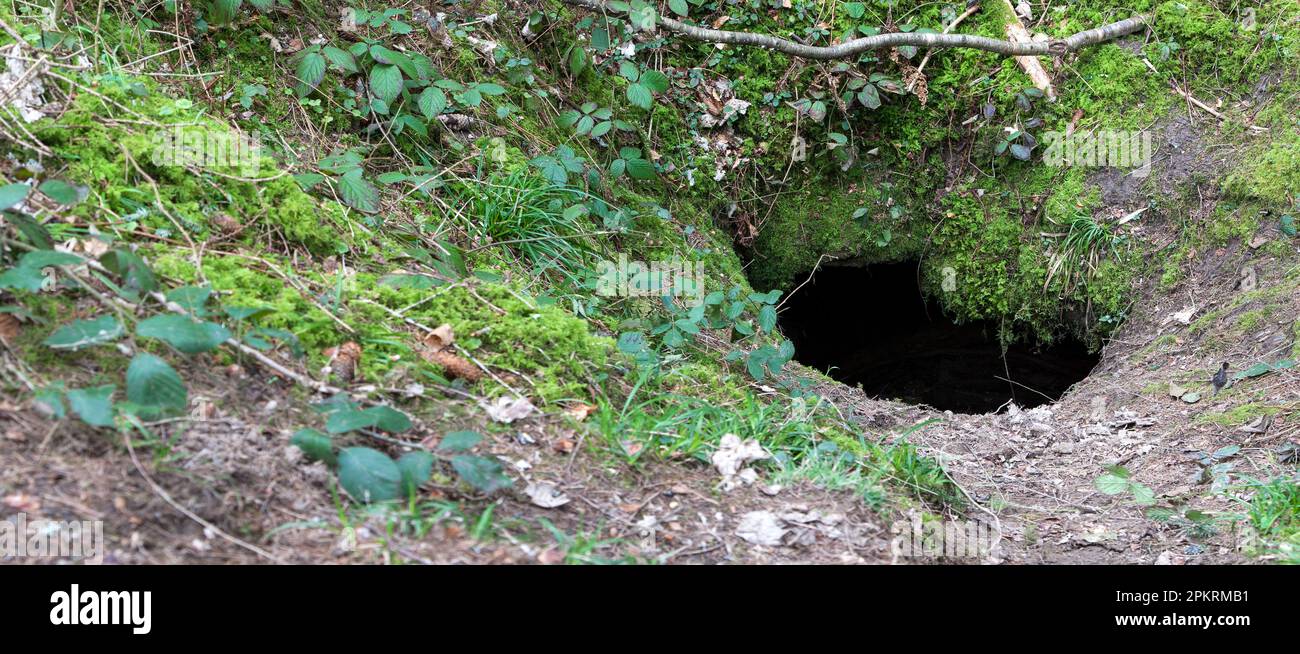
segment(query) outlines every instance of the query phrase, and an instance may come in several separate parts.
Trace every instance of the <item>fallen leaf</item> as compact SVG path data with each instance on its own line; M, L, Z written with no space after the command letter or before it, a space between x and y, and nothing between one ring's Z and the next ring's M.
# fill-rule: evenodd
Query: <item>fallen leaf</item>
M526 398L511 398L502 396L491 403L481 402L480 405L495 422L510 423L528 417L535 409L534 405Z
M736 434L726 434L722 438L718 449L711 458L711 462L723 478L722 485L723 490L729 490L737 485L737 481L751 482L756 478L756 474L741 476L742 469L747 463L766 459L771 457L754 438L743 442Z
M537 559L538 563L545 565L554 565L564 563L565 555L560 549L552 547L545 550L538 554Z
M32 513L36 513L41 507L40 499L25 493L18 493L11 495L5 496L3 500L3 505L21 512Z
M1196 306L1189 306L1177 312L1171 313L1165 322L1174 321L1184 325L1190 324L1192 316L1193 316L1196 310Z
M570 502L570 498L554 484L550 482L532 482L526 487L525 492L534 505L544 508L557 508Z
M566 408L563 412L569 416L580 422L585 420L596 408L596 406L580 403Z
M424 340L425 344L434 351L438 351L451 346L454 342L454 335L453 330L450 324L442 324L426 336Z
M14 341L20 333L21 329L21 325L16 317L9 313L0 313L0 339L5 345L12 346Z

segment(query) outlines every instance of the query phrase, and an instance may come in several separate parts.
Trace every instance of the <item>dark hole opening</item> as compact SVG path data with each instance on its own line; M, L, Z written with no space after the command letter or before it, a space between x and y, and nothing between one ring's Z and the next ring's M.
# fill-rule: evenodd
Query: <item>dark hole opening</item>
M990 321L954 325L935 304L926 300L918 287L916 262L858 267L824 267L788 300L780 315L780 326L795 345L797 361L828 373L833 378L850 385L860 385L870 395L964 413L994 412L1011 400L1025 409L1057 400L1071 385L1087 376L1099 359L1077 340L1062 338L1048 348L1016 343L1003 352L998 340L998 325Z

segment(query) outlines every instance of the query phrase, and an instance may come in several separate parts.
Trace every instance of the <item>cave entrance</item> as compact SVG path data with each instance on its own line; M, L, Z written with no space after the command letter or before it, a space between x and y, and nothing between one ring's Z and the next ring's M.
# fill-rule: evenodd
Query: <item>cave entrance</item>
M1064 339L1045 348L1015 343L1004 352L999 344L997 324L989 321L955 325L919 291L916 262L859 267L823 267L788 300L779 318L782 329L795 345L797 360L849 385L860 385L867 394L963 413L994 412L1011 400L1025 409L1057 400L1070 386L1086 377L1100 359L1077 340Z

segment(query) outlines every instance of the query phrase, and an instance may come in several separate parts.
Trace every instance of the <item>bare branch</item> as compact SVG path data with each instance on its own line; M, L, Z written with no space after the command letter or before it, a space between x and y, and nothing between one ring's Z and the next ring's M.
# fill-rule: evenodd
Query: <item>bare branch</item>
M873 35L830 46L812 46L769 35L712 29L686 24L660 13L657 17L657 24L667 30L694 40L735 45L747 45L763 47L806 59L829 60L850 58L867 51L904 46L927 48L964 48L980 50L1011 56L1060 55L1114 39L1141 30L1146 24L1147 18L1141 15L1075 34L1063 39L1039 42L1017 43L975 35L904 32ZM604 13L614 13L603 0L561 0L567 4L577 6Z

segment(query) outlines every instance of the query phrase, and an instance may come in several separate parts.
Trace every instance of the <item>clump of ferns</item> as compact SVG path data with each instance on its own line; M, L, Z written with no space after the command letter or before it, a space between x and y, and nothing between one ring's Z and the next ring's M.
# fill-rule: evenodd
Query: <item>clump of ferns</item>
M1103 261L1110 256L1119 256L1128 242L1127 236L1118 232L1116 224L1100 221L1087 214L1077 213L1070 220L1064 232L1044 235L1059 239L1050 253L1044 291L1050 287L1054 279L1062 278L1062 294L1068 294L1081 285L1086 285Z

